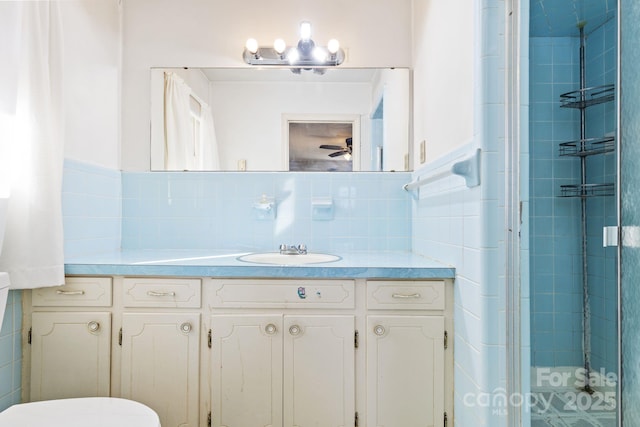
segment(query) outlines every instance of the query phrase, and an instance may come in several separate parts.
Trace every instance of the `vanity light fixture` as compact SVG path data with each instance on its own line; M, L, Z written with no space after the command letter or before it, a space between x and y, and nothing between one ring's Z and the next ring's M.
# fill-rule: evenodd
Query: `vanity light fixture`
M282 66L289 67L295 73L299 73L303 70L311 70L320 74L324 74L324 67L338 66L345 60L345 53L336 39L330 39L326 47L316 45L311 36L311 24L305 21L300 24L300 39L296 46L287 46L283 39L276 39L272 47L259 47L257 40L252 38L247 40L243 54L243 59L247 64L261 66Z

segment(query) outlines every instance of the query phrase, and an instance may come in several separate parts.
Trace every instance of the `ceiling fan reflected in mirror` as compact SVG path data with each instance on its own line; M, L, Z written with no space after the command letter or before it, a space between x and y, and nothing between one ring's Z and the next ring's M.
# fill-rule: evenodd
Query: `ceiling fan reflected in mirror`
M319 148L323 149L334 150L338 150L331 153L327 155L333 158L333 157L344 156L345 160L350 160L352 156L352 137L350 137L345 139L345 146L324 144L319 146Z

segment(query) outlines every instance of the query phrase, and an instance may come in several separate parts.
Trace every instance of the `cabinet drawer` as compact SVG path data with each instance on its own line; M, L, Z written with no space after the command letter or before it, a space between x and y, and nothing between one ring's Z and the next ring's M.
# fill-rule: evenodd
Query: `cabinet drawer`
M231 279L227 280L219 279L212 281L213 290L211 303L212 307L247 308L259 307L272 308L288 308L297 307L320 308L354 308L354 280L241 280Z
M67 277L63 286L32 289L32 305L38 307L75 307L79 306L86 307L109 307L112 303L112 279L107 277Z
M201 279L168 278L123 278L123 297L124 307L151 307L174 308L200 308L201 304Z
M445 286L444 281L435 281L371 281L367 282L367 305L368 309L391 309L396 310L400 309L413 310L445 310Z

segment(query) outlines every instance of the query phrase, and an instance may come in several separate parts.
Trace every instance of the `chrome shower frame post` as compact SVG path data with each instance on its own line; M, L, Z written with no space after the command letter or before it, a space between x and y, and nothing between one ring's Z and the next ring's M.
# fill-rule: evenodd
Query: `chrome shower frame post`
M521 25L522 13L520 0L508 0L505 4L505 156L505 188L505 287L506 311L505 315L506 331L505 341L506 353L506 396L521 396L529 391L523 390L522 369L522 310L521 303L522 293L521 288L522 284L520 264L521 256L522 201L520 187L522 183L520 175L521 149L521 66L522 42ZM526 405L510 405L507 415L507 426L521 426Z
M622 229L623 224L622 217L622 194L621 175L622 159L621 155L622 133L622 122L621 118L622 106L621 94L622 82L622 15L623 9L621 0L616 0L617 17L616 62L616 131L615 135L616 147L616 210L618 234L618 242L616 256L617 314L616 318L617 324L617 359L618 379L616 386L617 408L617 427L623 427L623 411L624 403L622 393L623 359L622 326L622 254L623 250Z

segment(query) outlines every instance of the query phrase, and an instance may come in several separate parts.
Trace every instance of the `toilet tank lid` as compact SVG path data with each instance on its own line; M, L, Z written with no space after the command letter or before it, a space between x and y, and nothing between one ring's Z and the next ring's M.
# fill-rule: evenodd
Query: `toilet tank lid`
M10 285L10 281L9 274L5 272L0 272L0 289L2 289L9 286Z

